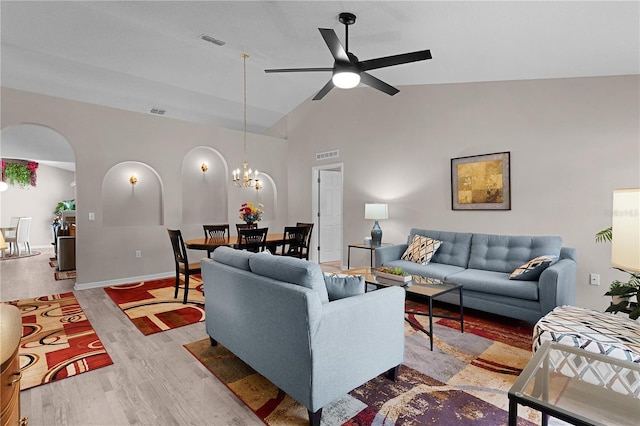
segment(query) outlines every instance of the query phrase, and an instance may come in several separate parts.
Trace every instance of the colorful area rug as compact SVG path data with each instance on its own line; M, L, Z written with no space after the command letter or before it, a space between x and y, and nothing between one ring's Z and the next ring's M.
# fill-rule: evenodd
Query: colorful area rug
M11 254L7 252L9 251L5 251L4 256L0 257L0 261L11 260L26 258L40 255L41 253L42 252L32 250L30 254L28 253L23 253L19 256L16 254Z
M22 372L21 390L59 380L113 364L113 362L73 294L73 292L9 302L21 310L23 330L19 351L20 364Z
M465 333L441 318L434 326L434 351L430 352L428 336L405 323L405 359L396 382L392 382L382 375L366 383L323 409L322 424L351 426L360 425L422 425L427 424L450 425L505 425L508 421L508 401L507 392L531 356L531 325L504 318L475 315L470 311L465 313ZM308 425L307 409L292 399L220 345L212 348L208 338L185 345L187 349L263 421L268 425ZM518 425L532 425L540 421L539 413L520 406ZM427 310L426 306L407 301L410 310ZM415 320L428 327L428 317L416 316Z
M54 275L56 281L72 279L76 279L76 272L75 270L71 270L69 271L55 272Z
M175 277L150 281L146 281L109 287L104 290L142 333L147 335L203 321L205 317L204 308L204 302L203 283L200 275L191 275L189 282L188 304L182 304L183 290L179 289L178 298L174 299L175 283Z

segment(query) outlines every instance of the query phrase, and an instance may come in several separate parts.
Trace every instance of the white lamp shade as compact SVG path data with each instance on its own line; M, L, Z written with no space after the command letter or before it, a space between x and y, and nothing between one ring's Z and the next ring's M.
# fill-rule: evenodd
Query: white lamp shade
M611 262L613 266L627 271L640 272L640 188L634 188L632 189L622 189L614 190L613 197L612 242L612 255Z
M384 219L388 219L388 205L385 203L365 203L365 219L376 220Z
M339 88L346 89L357 87L360 81L360 77L359 73L354 72L350 71L341 71L333 74L332 81L335 86Z
M7 190L8 188L8 184L6 182L2 181L0 181L0 192L3 192Z

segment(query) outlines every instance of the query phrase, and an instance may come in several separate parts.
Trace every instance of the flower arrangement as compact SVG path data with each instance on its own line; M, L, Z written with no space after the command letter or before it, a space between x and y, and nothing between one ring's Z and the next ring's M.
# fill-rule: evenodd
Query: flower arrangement
M264 211L262 210L263 206L262 204L258 204L256 208L253 202L246 202L241 205L239 218L243 220L244 222L248 223L259 222L262 218Z
M35 187L36 185L37 176L36 171L39 163L30 161L25 163L23 162L12 162L2 161L2 178L7 181L11 186L16 184L22 188L26 187L30 185Z

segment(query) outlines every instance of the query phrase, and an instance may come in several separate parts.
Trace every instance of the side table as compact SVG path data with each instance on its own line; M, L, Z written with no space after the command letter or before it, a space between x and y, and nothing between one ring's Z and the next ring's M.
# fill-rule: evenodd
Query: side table
M509 404L509 426L516 426L518 404L528 406L542 413L542 426L548 425L548 415L575 425L636 425L640 414L640 397L637 390L640 386L640 364L622 360L551 341L546 341L536 352L508 392Z
M359 243L361 244L349 244L348 247L348 260L347 267L349 270L350 266L350 254L351 248L355 248L369 250L370 252L370 266L373 267L373 262L375 250L376 248L384 246L393 245L390 243L382 243L379 245L370 245Z

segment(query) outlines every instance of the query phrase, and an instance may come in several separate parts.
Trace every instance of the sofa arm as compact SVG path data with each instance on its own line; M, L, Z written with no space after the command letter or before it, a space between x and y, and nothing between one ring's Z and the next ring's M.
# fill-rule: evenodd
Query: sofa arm
M386 246L375 248L375 266L376 268L383 265L388 262L395 260L399 260L408 247L408 244L400 244L396 245Z
M322 315L318 328L311 330L312 366L312 412L316 410L380 374L402 363L404 356L404 313L405 291L400 287L389 287L323 304Z
M575 294L576 262L570 259L562 259L557 262L545 270L541 275L539 281L539 298L541 307L542 315L545 315L557 306L568 305L575 305Z

